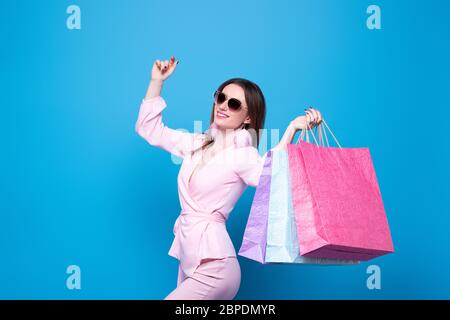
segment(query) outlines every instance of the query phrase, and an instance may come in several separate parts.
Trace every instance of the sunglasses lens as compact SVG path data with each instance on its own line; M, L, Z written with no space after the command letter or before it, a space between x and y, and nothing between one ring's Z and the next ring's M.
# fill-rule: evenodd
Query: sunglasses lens
M230 98L232 99L229 99L228 103L228 107L232 110L239 110L241 106L241 102L238 100L234 98Z
M216 91L215 96L215 100L217 104L222 104L226 99L226 95L221 92Z

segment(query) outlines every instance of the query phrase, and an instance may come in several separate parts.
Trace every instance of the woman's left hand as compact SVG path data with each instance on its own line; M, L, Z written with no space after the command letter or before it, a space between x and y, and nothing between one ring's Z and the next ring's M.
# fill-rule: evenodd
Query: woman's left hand
M297 130L304 130L309 128L311 129L315 127L321 123L322 121L322 116L319 110L310 107L309 109L305 109L306 116L300 116L295 119L291 122L291 125Z

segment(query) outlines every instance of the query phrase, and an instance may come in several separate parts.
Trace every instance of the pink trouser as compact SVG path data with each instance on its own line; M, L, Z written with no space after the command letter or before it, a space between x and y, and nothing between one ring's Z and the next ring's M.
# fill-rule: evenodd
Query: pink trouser
M178 279L177 286L164 300L229 300L233 299L239 290L241 278L241 272L237 257L229 257L221 259L212 259L204 260L198 267L191 277L187 277L179 266L178 273Z

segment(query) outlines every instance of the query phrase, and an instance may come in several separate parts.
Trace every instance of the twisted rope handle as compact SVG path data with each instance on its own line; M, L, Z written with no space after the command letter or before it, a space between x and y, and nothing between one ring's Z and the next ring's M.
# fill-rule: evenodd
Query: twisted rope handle
M329 127L324 119L322 119L321 123L317 127L319 131L319 139L322 143L323 146L324 144L324 140L322 136L322 131L323 129L323 134L325 137L328 148L329 146L328 138L326 132L326 131L322 124L323 123L330 132L340 149L341 148L342 148L337 139ZM310 143L309 142L309 138L308 131L312 130L308 122L307 125L308 129L306 130L302 130L302 131L296 143L297 145L301 140L305 141L303 138L306 133L306 142ZM312 135L317 145L319 145L313 132L311 132Z

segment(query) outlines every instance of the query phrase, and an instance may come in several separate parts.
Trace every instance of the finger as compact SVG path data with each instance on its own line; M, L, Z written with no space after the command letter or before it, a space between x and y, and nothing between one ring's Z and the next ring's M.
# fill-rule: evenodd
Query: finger
M317 111L318 115L318 123L321 123L322 121L322 116L320 112L321 111Z
M171 72L173 72L176 68L178 64L178 63L175 59L171 67Z
M159 69L161 69L161 64L160 60L156 60L156 64Z
M320 114L318 110L316 109L315 108L316 118L316 122L319 123L320 121Z
M178 65L180 61L179 59L175 59L174 57L174 66L178 66Z
M314 122L314 118L311 110L305 110L305 112L307 115L308 123L310 123Z
M310 109L310 111L309 111L311 115L311 128L313 128L317 126L317 118L314 112L315 111Z
M314 122L313 117L310 111L308 114L308 119L307 126L308 124L308 129L312 129L314 126Z
M175 57L172 56L172 57L169 63L169 68L174 68L177 64L176 59L175 61Z
M311 120L311 116L308 110L305 109L306 117L306 122L308 128L310 125Z
M318 124L319 118L317 110L313 109L313 111L312 111L314 115L314 122L315 126Z
M176 68L177 64L175 61L172 65L170 65L167 71L167 74L170 75L173 73Z
M310 110L312 114L313 118L313 122L317 122L318 117L317 112L316 110L311 107L310 106Z
M308 120L309 122L309 113L307 109L304 109L305 114L307 122Z
M310 122L312 118L311 112L309 110L305 109L305 113L307 117L307 118Z

